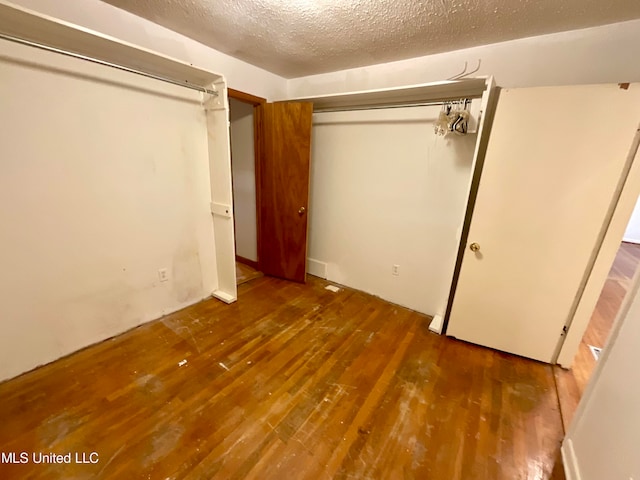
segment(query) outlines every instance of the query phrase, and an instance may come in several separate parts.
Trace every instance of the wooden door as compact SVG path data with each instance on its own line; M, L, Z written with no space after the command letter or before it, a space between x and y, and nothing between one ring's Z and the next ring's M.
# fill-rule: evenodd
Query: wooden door
M304 283L306 275L306 265L310 156L310 146L313 103L264 103L256 109L257 119L262 136L261 149L257 170L258 184L258 239L260 267L265 274Z
M546 362L551 362L597 251L605 223L617 200L618 189L630 162L629 153L640 118L640 85L634 83L628 91L613 85L551 87L503 90L500 96L490 137L465 251L446 334L478 344Z

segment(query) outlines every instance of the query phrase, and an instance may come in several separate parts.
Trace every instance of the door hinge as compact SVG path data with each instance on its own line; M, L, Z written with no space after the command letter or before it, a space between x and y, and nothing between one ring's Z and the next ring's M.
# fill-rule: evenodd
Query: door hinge
M568 330L568 328L565 324L565 326L563 326L562 331L560 337L565 336Z

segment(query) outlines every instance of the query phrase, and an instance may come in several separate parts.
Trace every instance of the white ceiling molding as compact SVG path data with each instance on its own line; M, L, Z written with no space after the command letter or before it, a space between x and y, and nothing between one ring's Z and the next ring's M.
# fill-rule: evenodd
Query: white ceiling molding
M640 18L640 1L633 0L343 0L103 0L108 3L181 33L215 49L285 77L290 78L398 60L538 35L602 25Z

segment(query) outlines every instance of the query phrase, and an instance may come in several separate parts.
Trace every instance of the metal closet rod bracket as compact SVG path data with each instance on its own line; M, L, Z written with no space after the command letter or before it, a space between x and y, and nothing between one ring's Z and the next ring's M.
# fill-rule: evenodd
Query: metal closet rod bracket
M226 106L224 101L224 97L219 95L217 90L215 84L211 87L215 93L214 95L209 94L209 92L202 92L202 98L201 103L205 110L206 111L225 110Z

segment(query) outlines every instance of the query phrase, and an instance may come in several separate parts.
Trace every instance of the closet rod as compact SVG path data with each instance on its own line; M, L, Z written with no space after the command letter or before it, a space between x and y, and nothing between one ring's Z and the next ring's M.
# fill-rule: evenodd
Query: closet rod
M172 84L213 95L218 97L218 92L200 86L182 82L169 78L134 69L121 65L109 62L92 57L87 56L49 46L17 37L0 33L0 39L2 39L21 44L41 49L47 51L64 55L98 64L120 70Z
M384 109L401 108L421 107L426 106L441 106L460 100L459 99L452 100L433 102L425 102L415 103L399 104L377 105L345 107L340 107L330 108L332 107L314 109L314 113L319 113L340 112L349 111L372 110ZM462 98L470 101L474 98L481 98L479 97L462 97Z

